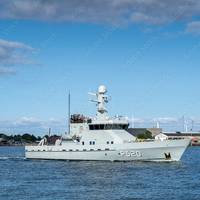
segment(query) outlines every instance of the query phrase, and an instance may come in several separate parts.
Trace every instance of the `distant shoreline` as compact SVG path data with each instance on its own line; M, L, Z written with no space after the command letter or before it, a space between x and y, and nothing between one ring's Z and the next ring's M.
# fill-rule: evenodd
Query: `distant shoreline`
M23 147L27 145L25 145L0 145L0 147Z
M39 144L35 143L29 143L27 144L7 144L3 145L5 144L0 144L0 147L20 147L31 146L35 146Z

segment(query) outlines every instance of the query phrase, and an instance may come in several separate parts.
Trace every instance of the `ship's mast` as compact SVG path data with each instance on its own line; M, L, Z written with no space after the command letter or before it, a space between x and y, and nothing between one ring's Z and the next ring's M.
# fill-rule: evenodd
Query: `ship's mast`
M70 112L71 104L70 106L71 102L71 97L70 92L69 90L68 99L68 133L70 136L70 130L71 116L71 110Z
M102 86L99 86L98 91L95 93L88 93L91 95L96 96L96 100L90 100L93 102L97 103L97 118L102 119L100 120L105 119L106 119L107 115L106 103L108 103L108 96L106 95L107 91L106 87L104 85L100 85Z

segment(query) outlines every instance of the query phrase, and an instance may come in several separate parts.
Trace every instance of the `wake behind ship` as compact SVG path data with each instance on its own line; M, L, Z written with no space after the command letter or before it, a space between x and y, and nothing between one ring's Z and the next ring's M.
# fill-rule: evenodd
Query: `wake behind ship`
M56 141L54 145L48 145L45 137L42 139L38 146L25 146L25 157L29 159L44 159L67 160L97 160L102 161L106 160L111 161L138 161L136 160L145 161L179 161L190 142L190 139L168 140L162 140L138 141L137 138L132 135L127 131L129 124L127 118L119 117L110 118L107 113L106 104L110 98L106 95L107 91L106 86L99 86L97 93L91 93L96 99L92 101L95 102L97 106L97 115L92 119L73 115L70 120L69 133Z

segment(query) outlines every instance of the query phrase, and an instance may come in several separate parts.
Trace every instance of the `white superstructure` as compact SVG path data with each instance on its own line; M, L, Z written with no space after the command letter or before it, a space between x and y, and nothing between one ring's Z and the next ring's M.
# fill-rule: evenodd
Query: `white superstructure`
M95 97L94 101L97 105L97 114L95 118L91 119L78 115L72 115L70 126L70 133L64 136L60 139L56 141L55 145L48 145L45 138L40 142L38 146L25 146L25 154L26 158L37 159L48 159L71 160L99 160L122 161L142 160L147 161L179 161L182 155L191 141L188 139L172 140L164 139L160 140L160 139L145 141L138 141L137 138L132 135L127 131L129 123L127 118L119 117L110 118L107 113L106 104L110 98L106 95L107 91L105 86L99 86L97 93L89 93Z

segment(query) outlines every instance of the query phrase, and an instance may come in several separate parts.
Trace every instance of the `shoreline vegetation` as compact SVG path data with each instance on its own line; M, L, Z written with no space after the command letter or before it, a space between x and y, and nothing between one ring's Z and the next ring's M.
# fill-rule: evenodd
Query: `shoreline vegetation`
M20 134L14 135L7 135L3 133L0 133L0 146L18 146L33 145L37 145L43 137L40 136L34 136L36 135L26 133L21 135ZM57 139L61 137L60 136L54 135L50 136L46 135L44 137L46 137L48 142L48 144L54 144Z

